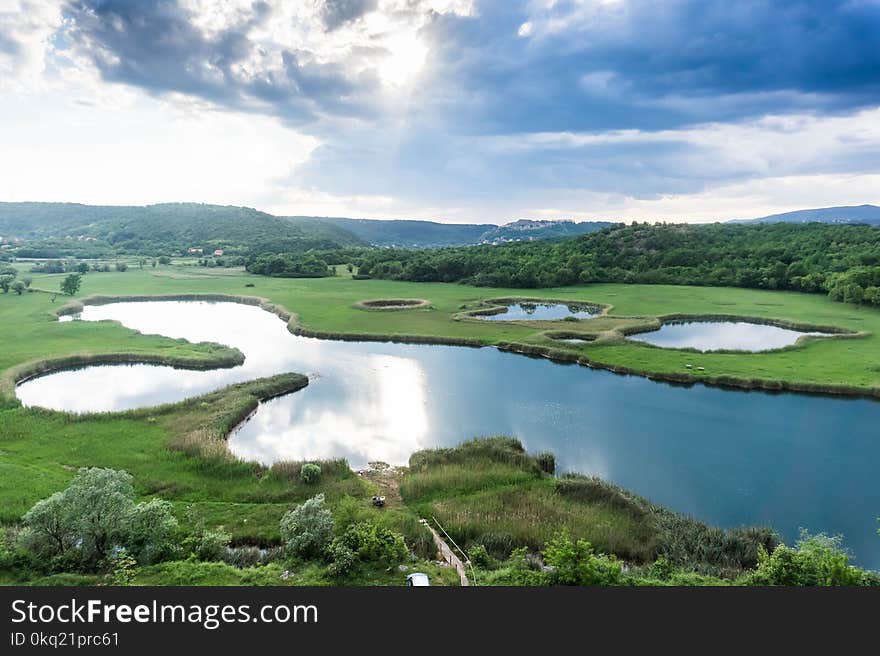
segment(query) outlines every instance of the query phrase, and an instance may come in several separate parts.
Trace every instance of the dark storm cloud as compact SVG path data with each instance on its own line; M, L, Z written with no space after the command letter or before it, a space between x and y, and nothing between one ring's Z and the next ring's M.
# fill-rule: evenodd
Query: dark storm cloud
M478 131L599 130L613 128L657 129L709 121L734 121L763 114L799 111L847 111L880 104L880 4L875 0L629 0L588 11L572 2L557 2L549 12L535 16L513 12L508 2L482 1L477 18L443 17L430 27L436 42L444 44L435 65L443 79L433 87L456 89L452 101L446 91L436 99L446 112L466 106L468 98L478 120L466 122ZM533 21L531 37L517 37L518 26L527 20ZM557 26L551 31L546 27L551 20Z
M275 54L280 60L280 67L262 69L253 63L252 55L260 54L260 47L248 38L250 28L272 18L269 2L254 2L249 15L243 17L240 23L228 26L215 35L207 36L193 24L192 17L174 0L159 0L155 2L131 2L127 0L83 0L67 4L65 14L71 23L65 35L90 57L106 80L137 86L152 92L179 92L237 108L252 108L252 100L261 101L261 111L280 115L293 122L309 121L322 114L348 115L366 112L370 102L358 103L358 88L339 66L313 63L306 53L290 49Z
M733 122L768 113L843 112L880 104L880 2L873 0L633 0L601 6L562 0L543 12L530 16L528 2L481 0L473 17L433 14L422 34L431 41L429 72L409 101L410 111L445 122L447 128L465 135L541 131L587 131L619 128L662 129L709 121ZM346 73L345 64L319 65L295 44L268 56L283 58L283 74L258 69L244 79L231 68L248 59L260 47L247 38L251 24L273 20L269 2L254 3L251 15L211 37L205 36L176 1L134 2L123 0L82 0L68 4L69 37L88 52L106 79L144 87L154 92L177 91L238 107L254 98L266 104L262 110L299 123L319 115L371 115L379 90L374 77L355 79ZM326 29L331 30L376 8L376 0L325 0L320 10ZM527 20L533 23L531 36L517 36L518 27ZM408 12L425 11L417 0L407 3Z

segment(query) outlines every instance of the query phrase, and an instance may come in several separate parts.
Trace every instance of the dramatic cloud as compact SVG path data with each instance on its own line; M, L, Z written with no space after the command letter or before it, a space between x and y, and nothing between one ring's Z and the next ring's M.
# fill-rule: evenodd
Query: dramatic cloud
M0 9L0 86L28 93L47 86L75 100L130 111L132 100L119 101L113 89L154 99L157 109L147 114L161 126L161 112L186 112L217 126L222 113L275 126L257 132L300 145L308 141L307 156L296 158L241 203L303 214L303 206L326 208L328 213L438 214L460 219L498 220L527 214L584 216L589 210L655 213L651 206L690 217L705 214L713 188L730 200L737 192L754 207L782 203L784 209L801 205L799 178L847 203L879 201L880 193L870 186L880 171L880 0L305 0L296 3L277 0L10 0L12 9ZM774 180L791 195L787 203L767 186ZM743 190L760 188L759 199Z

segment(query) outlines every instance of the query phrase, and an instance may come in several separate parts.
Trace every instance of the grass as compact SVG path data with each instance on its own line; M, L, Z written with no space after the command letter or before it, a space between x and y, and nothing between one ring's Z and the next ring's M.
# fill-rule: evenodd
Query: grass
M607 284L536 290L477 288L451 284L356 280L347 275L317 279L272 279L229 270L206 270L196 267L169 266L118 273L87 274L81 295L209 295L260 296L297 314L293 321L300 331L308 335L496 345L503 344L524 345L540 354L561 355L596 366L681 381L844 393L880 394L880 310L834 302L820 295L728 288ZM28 362L57 356L119 352L210 359L209 347L143 336L106 322L57 324L52 313L64 301L36 292L22 296L0 295L0 370L5 371ZM683 315L700 317L726 315L780 321L803 325L828 326L867 334L863 337L808 340L797 347L766 353L698 353L660 348L624 340L623 333L659 326L658 317ZM538 321L507 323L464 318L462 312L484 308L483 301L501 298L540 298L611 306L605 316L582 322ZM365 312L355 306L360 300L414 298L429 300L430 306L389 312ZM561 343L546 333L563 329L567 335L582 335L592 340L586 344ZM62 275L34 275L34 287L57 290Z
M86 275L82 297L194 295L264 298L296 329L319 335L493 345L659 377L878 394L880 384L880 311L832 302L821 296L751 290L632 285L598 285L545 290L482 289L448 284L355 280L346 275L320 279L270 279L237 271L175 266ZM104 466L131 471L141 497L160 496L172 502L182 520L192 504L210 526L223 525L237 544L277 545L279 517L292 505L323 491L334 508L354 500L366 513L371 484L338 462L322 463L323 477L316 487L298 481L299 463L283 463L270 469L232 459L222 441L228 429L254 408L259 399L296 389L304 380L293 375L245 383L178 404L124 413L78 416L20 407L12 395L14 380L50 365L118 358L214 367L241 355L227 347L139 334L113 322L58 322L55 317L65 300L46 292L0 296L0 524L14 524L35 501L65 487L79 466ZM416 518L434 514L458 541L483 543L499 552L520 545L539 548L551 531L566 526L574 536L588 537L598 548L636 562L648 562L659 550L681 559L708 539L719 551L740 549L689 520L660 520L656 513L638 512L608 490L562 492L531 457L499 442L414 455L412 472L400 483L406 506L389 510L382 519L428 549ZM802 324L833 326L865 334L861 337L811 340L792 348L762 354L677 352L623 340L622 333L659 325L659 318L670 315L735 315ZM584 322L491 322L462 318L463 312L479 309L487 299L526 297L608 305L604 316ZM200 575L198 568L180 565L176 571L143 571L143 582L262 580L265 572ZM365 312L355 307L358 300L421 298L431 305L391 312ZM57 289L62 276L34 274L34 288ZM552 337L589 337L588 344L565 344ZM361 580L384 580L385 573L363 572ZM319 580L305 571L293 581ZM685 363L706 368L704 372L685 370ZM399 583L398 573L386 577Z

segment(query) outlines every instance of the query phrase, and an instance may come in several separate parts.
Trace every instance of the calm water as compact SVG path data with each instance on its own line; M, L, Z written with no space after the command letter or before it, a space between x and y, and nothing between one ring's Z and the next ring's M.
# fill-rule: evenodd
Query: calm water
M88 306L83 314L85 320L115 319L142 332L234 345L247 354L244 366L202 373L148 365L98 366L48 375L19 385L18 394L24 403L74 411L116 410L182 399L234 382L285 371L310 373L311 383L305 390L263 404L255 416L230 438L230 448L241 457L263 461L344 456L356 467L374 459L403 464L414 450L429 446L452 445L475 435L509 434L520 437L530 451L553 450L561 469L599 475L668 506L721 526L765 523L781 531L790 541L800 528L843 534L861 564L880 569L880 539L877 535L880 493L876 480L880 465L880 402L732 391L697 386L685 388L483 348L327 341L294 336L277 317L253 307L227 303L159 302Z
M489 315L476 315L478 319L493 321L538 320L557 320L572 317L579 319L590 319L600 314L597 308L590 306L571 304L532 303L516 303L507 306L505 312Z
M795 344L798 339L805 335L821 336L825 333L795 331L776 326L744 322L722 321L695 321L693 322L673 322L665 324L655 331L633 335L629 339L667 348L693 348L701 351L734 350L755 352L776 349Z

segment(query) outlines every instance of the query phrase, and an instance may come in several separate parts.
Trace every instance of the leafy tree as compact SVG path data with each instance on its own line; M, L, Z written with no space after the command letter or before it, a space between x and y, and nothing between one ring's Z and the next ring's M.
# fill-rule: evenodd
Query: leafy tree
M307 559L319 556L331 541L334 525L333 515L325 506L323 494L318 494L285 514L280 523L280 533L291 556Z
M115 269L119 272L123 272L127 271L128 267L127 263L117 261L115 265Z
M22 295L26 287L23 281L17 280L13 282L11 287L14 292L19 295Z
M69 274L62 280L60 288L61 292L69 296L73 296L77 294L81 286L82 280L82 275L77 273L78 274Z
M85 262L80 262L76 267L76 271L81 274L86 274L89 272L90 268L89 264Z
M93 569L121 548L141 562L153 562L172 553L174 547L173 536L178 524L167 502L157 500L135 504L131 477L127 472L98 468L82 468L66 489L36 503L23 517L24 529L19 537L20 545L43 557L55 558L62 557Z

